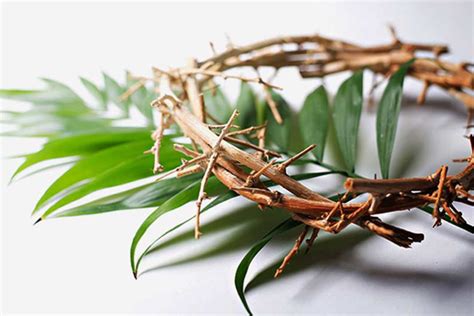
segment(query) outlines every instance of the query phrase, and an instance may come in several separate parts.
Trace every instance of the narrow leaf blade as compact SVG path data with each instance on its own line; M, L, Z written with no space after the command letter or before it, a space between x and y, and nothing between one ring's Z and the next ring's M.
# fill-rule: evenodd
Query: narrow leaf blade
M204 97L205 107L206 105L206 111L221 124L226 122L230 116L232 112L232 108L227 98L220 88L215 88L215 90L208 90L203 93Z
M140 226L134 236L130 249L130 261L133 273L135 277L137 273L136 256L136 249L140 241L145 233L154 222L164 214L169 212L183 205L196 199L198 195L201 182L202 181L198 180L181 191L168 200L150 214ZM217 194L226 187L213 177L208 180L206 191L210 196Z
M195 218L195 214L193 216L175 226L161 235L151 243L137 260L136 269L138 272L139 265L143 258L148 254L154 251L155 246L159 240L163 238L167 235L185 224ZM211 203L201 210L201 214L220 204L225 202L231 199L240 196L233 191L228 191L216 197ZM329 171L328 172L308 173L299 174L291 177L297 180L302 180L319 177L334 173L335 172ZM275 185L275 183L271 181L267 180L262 183L270 187Z
M334 99L333 114L333 119L336 136L346 167L349 172L353 172L355 167L357 142L357 138L363 101L363 71L359 71L355 73L340 86Z
M41 197L37 203L34 212L38 211L42 206L54 197L76 184L82 181L96 177L124 161L134 159L138 159L143 155L143 151L150 147L150 140L143 140L141 141L129 142L106 148L88 156L81 160L68 170L49 186L45 193Z
M121 100L121 96L125 91L126 90L122 87L120 85L117 81L108 75L104 73L103 74L104 83L105 87L105 90L107 94L107 99L109 100L117 106L124 114L128 114L128 102Z
M163 238L174 231L178 229L195 218L196 216L195 214L187 219L176 225L162 234L150 244L140 256L137 261L135 270L138 271L140 264L145 256L154 251L156 244ZM238 196L234 191L229 191L222 194L217 197L204 208L201 210L201 214L202 214L216 206L228 200Z
M239 264L236 270L234 281L237 292L247 312L251 315L252 313L248 305L247 301L245 297L244 286L245 278L247 274L249 267L253 260L256 256L272 238L301 224L301 223L294 220L290 218L281 223L269 232L259 241L255 244L251 248L244 257Z
M272 91L271 94L272 99L274 100L277 106L279 113L283 120L283 124L279 124L275 119L268 104L266 104L265 116L267 121L267 128L266 139L271 143L277 146L282 152L287 152L289 148L293 113L292 112L289 105L283 97L277 93Z
M80 79L82 84L87 90L95 99L98 103L99 107L102 109L106 109L107 107L107 97L106 93L97 87L94 83L89 80L85 78L81 77Z
M137 128L111 128L107 130L99 133L84 133L51 140L43 146L43 148L38 152L26 155L26 159L15 172L12 179L22 171L40 162L52 159L89 154L106 147L130 141L149 138L150 133L147 129Z
M320 86L310 94L307 97L299 114L299 121L301 133L305 146L309 146L316 143L316 148L312 151L318 161L322 161L328 130L330 117L329 112L329 103L327 93L324 86Z
M403 91L403 85L405 76L407 72L414 60L413 59L399 67L399 70L392 75L385 89L378 107L376 122L377 144L380 166L383 178L388 178L391 158L394 145L398 121Z
M154 91L149 91L145 85L143 85L135 91L130 97L130 99L133 104L146 119L149 125L153 125L153 113L151 105L150 105L154 98L156 97ZM139 82L139 80L133 79L129 73L127 73L127 89L131 88L131 87Z
M60 199L54 204L46 210L42 217L44 219L58 209L92 193L99 190L120 185L149 177L153 175L152 169L153 161L153 155L143 155L139 157L122 162L102 173L95 178L74 190ZM179 165L182 155L170 149L162 158L161 161L166 170L169 170Z
M242 82L241 84L240 93L236 103L236 108L239 112L239 115L236 120L237 125L243 128L256 125L257 116L256 109L256 98L255 94L252 89L248 83Z
M147 184L128 190L108 196L100 198L88 203L62 211L53 215L53 217L64 217L88 215L100 214L113 211L137 209L152 207L157 207L172 197L186 187L198 180L201 175L191 175L183 178L173 178Z

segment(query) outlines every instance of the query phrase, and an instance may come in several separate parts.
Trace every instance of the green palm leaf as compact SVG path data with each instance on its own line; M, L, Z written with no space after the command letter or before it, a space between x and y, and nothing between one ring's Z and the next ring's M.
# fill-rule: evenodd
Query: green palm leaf
M122 162L100 174L89 182L85 183L63 197L45 211L42 217L44 219L61 207L73 202L89 194L102 189L116 186L152 176L153 174L152 168L154 159L152 155L142 155L141 156L128 160ZM181 154L174 151L163 155L162 159L160 160L165 168L165 171L177 167L180 163ZM149 147L142 147L145 149Z
M137 209L152 207L158 207L166 201L185 188L199 179L202 176L197 174L181 178L173 178L147 184L122 192L94 200L94 201L53 214L52 217L64 217L88 215L98 214L115 211Z
M329 112L329 103L326 91L324 86L320 86L310 94L306 98L302 109L299 114L299 124L305 147L316 143L316 148L312 151L318 161L322 161L323 157L329 124L330 117Z
M25 155L26 159L15 172L12 179L25 169L41 162L52 159L73 156L78 156L91 154L104 148L129 141L133 141L137 139L143 139L151 134L147 129L139 128L128 128L118 127L116 128L111 128L101 132L86 132L81 134L69 136L52 140L44 145L42 149L35 153Z
M256 256L268 243L272 238L282 233L301 225L301 222L294 221L293 219L289 218L283 222L278 225L265 235L255 244L251 248L244 257L239 264L236 271L234 281L237 292L247 312L252 316L252 313L245 297L244 288L244 282L250 265L253 260Z
M399 67L399 70L392 75L385 89L379 104L378 109L376 123L377 143L380 166L383 178L388 178L391 158L394 145L398 121L403 91L403 84L405 76L414 60L413 59Z
M217 87L213 90L207 90L203 92L206 111L221 124L226 122L230 116L232 112L232 107L229 101L220 88Z
M290 146L290 138L292 123L292 118L293 114L290 107L284 98L279 94L271 90L271 96L277 106L279 112L283 120L283 124L279 124L275 119L267 103L265 106L265 117L267 121L267 129L266 138L268 142L273 144L277 146L282 152L287 152Z
M192 220L196 218L196 215L193 215L165 232L153 241L144 251L137 260L136 267L134 273L135 277L137 277L137 274L140 264L144 258L146 256L153 251L157 243L163 238ZM228 200L238 196L234 191L229 191L223 194L222 194L217 197L204 208L201 210L201 214L222 203Z
M105 73L103 73L103 77L105 89L107 95L107 99L115 105L127 116L128 114L129 105L128 101L121 99L122 94L126 92L126 89L120 85L117 81Z
M37 203L34 212L35 212L51 199L59 193L80 182L89 179L97 177L106 172L115 166L123 162L138 159L143 156L143 150L150 147L151 139L147 139L145 140L139 140L118 145L106 148L88 156L82 159L55 181L46 191ZM166 138L166 142L170 144L169 138ZM166 153L170 153L168 149Z
M256 118L256 100L257 102L256 96L251 87L248 83L242 82L240 89L240 93L236 103L236 108L239 112L239 116L236 119L236 123L242 128L253 126L257 125Z
M153 251L154 246L156 245L158 241L167 235L185 224L195 218L195 214L193 216L180 223L172 228L161 235L148 246L138 259L136 265L136 271L135 269L134 274L138 271L139 265L143 258L148 254ZM227 191L217 197L210 203L200 211L203 213L220 204L231 199L240 196L233 191ZM305 173L293 176L291 177L297 180L302 180L319 177L331 174L336 172L329 171L327 172ZM275 183L271 181L264 181L263 184L270 187L275 185Z
M85 88L87 89L90 94L94 97L98 104L100 109L106 110L107 108L107 95L104 91L97 87L94 83L87 79L81 77L80 79Z
M153 91L149 90L143 85L133 93L130 97L130 99L133 104L138 110L146 119L149 126L153 126L154 124L152 107L150 105L152 101L156 98L156 94ZM132 79L130 74L127 72L127 88L131 87L139 81L135 79Z
M136 232L131 245L130 252L130 262L134 276L136 277L138 268L136 262L136 249L143 236L150 226L159 218L163 215L182 206L187 203L197 199L201 181L199 180L190 185L168 200L150 214L141 225ZM214 176L207 181L206 191L209 196L213 196L225 189L224 185L218 181Z
M357 143L357 138L361 114L363 98L362 94L363 90L363 74L361 70L355 73L340 86L334 100L333 111L333 119L337 140L348 172L353 172L355 166Z

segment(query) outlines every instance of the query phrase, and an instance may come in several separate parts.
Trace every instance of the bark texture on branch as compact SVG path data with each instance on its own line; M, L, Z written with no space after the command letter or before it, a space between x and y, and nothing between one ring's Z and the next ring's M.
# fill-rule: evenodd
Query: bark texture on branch
M474 97L468 93L474 89L474 75L472 71L473 64L468 62L456 63L440 60L441 55L449 52L447 45L431 45L402 42L394 32L392 32L392 42L384 45L365 47L339 40L330 39L320 35L279 37L259 42L248 46L234 47L222 53L200 62L197 69L175 69L167 73L176 79L179 73L202 74L201 83L229 69L248 66L255 68L268 66L274 68L297 67L303 78L322 77L344 71L353 71L361 69L369 69L373 72L388 76L395 71L402 64L416 57L408 75L423 82L425 87L422 91L418 99L420 103L424 102L428 88L432 86L438 86L463 103L470 110L474 110ZM247 81L254 81L265 84L261 78L255 79L241 78ZM432 54L433 58L420 57L419 52Z
M461 214L452 203L458 202L473 205L474 197L468 192L474 188L474 155L462 160L468 164L463 171L455 175L448 175L446 165L430 176L421 178L377 180L348 178L345 183L346 193L339 201L333 201L314 191L287 175L286 167L315 147L310 147L284 162L276 164L266 158L279 155L264 148L265 126L252 127L239 131L230 131L235 113L226 125L209 125L206 120L208 116L202 96L202 85L216 77L233 78L262 85L265 89L276 88L260 78L248 78L226 75L225 71L232 68L248 66L254 67L269 66L277 69L283 67L297 67L303 77L321 77L337 72L367 68L374 72L388 76L402 64L417 56L420 51L433 53L433 58L417 58L410 68L409 75L426 83L420 98L424 100L428 86L437 85L464 103L468 109L474 109L473 97L468 94L474 87L474 77L467 63L455 64L439 60L439 56L448 51L447 46L402 43L392 31L393 39L391 44L369 47L364 47L339 40L328 39L319 35L307 36L280 37L241 47L235 47L201 62L191 59L187 66L166 71L155 70L159 80L160 97L151 104L161 112L161 117L176 123L193 144L193 149L178 144L175 148L192 158L173 171L179 174L192 168L193 172L206 170L197 202L197 213L196 238L199 237L199 211L205 197L205 183L212 172L226 187L240 195L258 204L260 208L269 207L283 208L291 212L294 219L305 224L305 230L299 237L294 247L275 275L280 274L286 264L296 252L304 239L308 227L313 228L313 241L319 230L336 233L353 224L376 234L402 247L410 247L411 243L423 241L423 235L410 232L387 224L374 215L425 206L429 204L434 205L435 226L440 225L443 216L458 224L466 224ZM236 137L251 131L257 131L259 147ZM283 192L269 189L258 179L263 175L287 191ZM352 195L368 194L364 202L351 202ZM156 139L154 153L159 154L159 138L163 134L161 129ZM245 146L245 151L231 143ZM179 99L174 92L181 90ZM474 146L474 141L471 136L471 150Z

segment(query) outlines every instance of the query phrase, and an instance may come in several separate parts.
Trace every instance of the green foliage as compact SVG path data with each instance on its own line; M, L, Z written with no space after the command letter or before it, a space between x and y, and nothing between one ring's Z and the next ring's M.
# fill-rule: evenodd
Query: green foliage
M109 147L103 150L100 150L82 159L78 162L55 181L47 190L39 200L35 208L35 212L51 199L63 191L82 181L93 178L106 170L108 170L123 161L139 158L137 155L141 149L145 148L149 145L149 141L147 140L144 142L136 141Z
M130 99L133 104L138 110L146 119L149 126L153 126L154 124L152 108L150 105L155 98L155 94L150 90L149 90L144 86L142 86L134 92L130 97ZM127 87L129 88L133 86L134 84L138 83L138 80L132 79L130 74L127 73Z
M257 98L254 92L248 83L242 82L241 84L239 97L236 102L236 108L239 112L239 115L236 119L236 124L242 128L253 126L257 125L257 105L256 107Z
M0 90L0 97L10 99L27 102L29 102L35 105L45 107L54 107L63 106L67 110L73 110L77 112L83 111L88 113L89 109L84 102L75 92L65 85L56 81L50 79L42 78L41 80L45 83L46 87L42 90Z
M105 87L105 91L107 95L107 99L110 101L122 111L125 116L128 116L129 104L128 100L121 100L120 96L126 91L126 88L121 86L117 81L105 73L103 73L103 78Z
M151 156L144 156L142 153L150 147L150 141L146 139L126 143L100 150L78 161L72 168L67 171L52 184L43 195L38 202L34 211L38 211L47 202L59 194L69 189L69 195L74 194L70 189L80 181L83 185L73 187L77 190L95 182L96 186L92 187L94 191L111 186L110 183L117 184L121 184L142 178L142 175L150 175L150 166L146 166L140 173L133 170L127 173L121 174L125 165L126 166L149 162ZM176 163L181 155L172 150L170 136L163 138L163 149L161 150L164 157L164 167L175 167ZM112 179L108 179L112 174L116 174ZM101 177L105 179L101 182Z
M246 276L250 265L258 254L273 238L294 228L301 225L302 223L289 218L278 225L270 231L254 244L247 253L241 261L238 266L235 273L234 282L237 292L247 312L252 316L252 313L246 299L245 294L245 290L244 285ZM338 195L329 197L332 200L338 200Z
M91 202L59 212L54 214L53 217L65 217L98 214L122 210L128 210L153 207L159 206L191 184L200 179L200 175L191 175L180 179L174 178L162 180L158 182L153 182L138 187L97 199Z
M44 161L52 159L65 157L90 155L102 149L129 141L139 140L149 136L150 131L140 128L118 128L112 127L106 130L91 132L86 132L65 137L53 138L44 145L42 149L35 153L25 155L26 159L15 172L13 176L14 177L27 168Z
M328 97L324 86L320 86L307 96L304 102L304 104L299 114L299 126L305 147L316 143L316 148L312 151L318 161L322 161L328 130L330 117Z
M153 223L163 215L182 206L187 203L197 199L199 191L201 180L198 180L188 186L168 200L150 214L141 225L136 232L131 245L130 252L130 261L133 273L136 278L137 274L138 264L136 260L136 249L140 241L145 233ZM211 197L225 190L224 185L218 181L215 177L211 177L208 181L206 188L206 193Z
M399 70L392 75L386 87L379 103L378 108L376 123L377 143L380 166L383 178L388 178L391 158L394 144L403 91L403 84L405 76L414 59L402 65Z
M213 118L217 120L215 123L221 124L226 123L232 113L232 107L229 101L220 88L217 87L213 89L209 89L203 92L206 110Z
M358 132L362 107L363 101L363 73L361 71L355 73L340 86L335 97L332 112L336 136L346 167L348 172L353 172L355 167L357 143Z
M149 104L154 97L153 91L144 86L131 96L131 102L120 99L121 95L135 82L129 79L123 87L114 79L104 73L104 88L102 89L87 79L81 78L82 83L86 89L95 99L95 106L90 106L70 88L63 84L49 79L42 79L47 84L43 90L0 90L0 97L31 103L33 107L26 111L4 111L8 123L12 123L18 129L2 134L10 136L40 136L47 137L47 141L39 151L21 156L26 158L12 176L12 180L28 169L40 163L49 162L51 164L39 170L45 170L55 166L64 165L64 162L56 162L56 158L70 158L72 167L54 182L45 192L36 205L34 214L49 203L54 203L43 213L42 218L52 215L60 208L98 190L130 182L151 176L152 156L142 154L154 144L150 137L152 121L152 113ZM129 105L133 105L146 117L148 127L133 126L121 127L115 125L119 118L109 118L104 111L109 100L128 112ZM180 134L165 136L161 151L166 158L161 159L166 168L172 168L178 165L182 156L173 150L171 138Z
M192 220L193 216L169 229L139 252L143 236L161 217L197 199L202 175L198 174L178 179L174 178L143 184L72 207L68 206L94 192L152 177L153 156L142 152L151 148L153 142L150 136L154 123L150 103L156 96L152 89L144 85L126 100L121 98L124 92L138 82L127 74L124 85L104 73L103 88L84 78L80 80L94 100L94 106L90 106L69 87L53 80L43 79L47 87L41 90L0 90L0 97L31 103L32 107L27 111L2 111L3 123L12 123L17 129L2 135L46 137L46 142L39 151L20 156L25 159L11 178L33 174L65 163L56 161L57 158L69 158L70 168L48 187L37 203L33 213L42 213L41 218L78 216L154 207L135 233L130 249L130 261L133 273L136 277L141 260L151 252L160 240ZM315 163L329 170L328 172L300 173L291 176L295 179L302 180L336 173L359 178L354 172L356 157L357 137L362 106L362 72L357 72L342 84L337 93L331 111L326 90L321 86L308 95L298 117L294 117L287 102L278 94L272 91L271 95L284 121L278 125L265 101L257 96L248 83L242 83L236 106L240 113L236 123L242 128L267 122L267 143L286 155L299 146L297 134L301 133L304 145L317 144L313 153L317 160L298 160L300 164ZM379 106L377 117L377 142L382 172L387 178L395 136L404 76L410 64L406 64L390 79ZM244 295L244 282L250 264L261 249L275 236L301 224L289 219L268 233L251 248L237 268L235 279L236 289L247 311L251 313ZM220 124L227 121L233 108L223 92L219 88L204 91L206 109ZM334 124L337 142L346 165L345 171L322 162L329 125ZM160 146L160 161L167 171L181 164L182 155L173 150L172 143L181 136L180 131L170 134L168 130ZM212 175L207 184L206 191L210 197L217 197L200 211L204 212L239 195L229 190ZM125 127L121 119L127 118L132 106L145 118L146 124ZM110 118L108 111L109 102L120 110L120 116ZM292 118L298 119L299 129L292 129ZM32 167L47 162L51 164L34 171ZM462 228L472 232L472 225L458 224ZM273 181L262 181L268 187L274 186ZM426 212L431 213L433 209L425 208Z
M176 225L162 234L151 243L149 245L143 252L139 257L136 263L133 273L136 279L137 275L140 264L144 257L153 251L155 246L160 240L181 227L192 220L196 218L196 215L194 215ZM234 191L228 191L218 196L214 200L201 210L201 214L202 214L214 207L228 200L238 196Z
M272 238L291 229L301 225L301 222L294 221L291 218L286 220L274 228L269 232L265 235L255 244L251 248L244 257L238 266L235 275L234 283L238 294L240 298L242 303L249 314L252 314L245 297L244 288L244 282L250 265L253 260L256 256L268 243Z
M140 256L137 261L135 266L134 275L136 276L141 261L146 255L152 251L157 242L167 235L190 221L195 218L195 215L192 216L164 233L149 245L145 250ZM231 199L240 196L233 191L227 191L217 196L211 203L201 210L201 214L222 203ZM331 174L336 173L336 172L329 171L327 172L305 173L296 175L291 178L298 180L303 180L307 179L320 177ZM275 186L275 183L271 181L264 181L263 184L269 187ZM220 187L217 191L221 191ZM134 259L131 261L134 262Z
M272 90L271 95L272 99L274 100L277 106L278 110L280 114L283 119L283 123L281 124L278 123L272 113L268 104L265 104L265 116L267 123L266 139L269 143L274 145L280 150L284 152L288 152L289 147L290 143L290 139L292 124L292 112L288 104L281 95L273 91Z
M104 91L100 89L93 83L89 80L81 77L80 79L82 83L84 86L88 91L95 99L100 109L106 110L107 108L107 95Z
M108 118L97 116L94 110L85 105L84 101L73 91L65 85L49 79L42 79L46 86L43 90L0 90L0 97L19 101L28 102L35 106L30 110L25 112L15 112L11 111L7 113L8 121L15 124L18 129L1 134L4 136L23 136L46 137L53 137L59 135L70 135L78 131L82 132L103 129L109 127L112 121Z

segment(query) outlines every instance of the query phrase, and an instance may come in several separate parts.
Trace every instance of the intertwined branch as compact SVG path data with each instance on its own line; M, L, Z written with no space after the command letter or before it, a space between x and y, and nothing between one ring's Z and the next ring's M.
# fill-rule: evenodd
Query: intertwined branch
M474 198L469 192L474 186L474 154L463 160L468 166L458 175L448 175L445 165L432 175L422 178L376 180L348 178L345 183L346 193L335 203L287 175L286 168L315 147L311 146L280 164L268 158L280 155L264 148L266 126L257 126L238 131L231 131L233 121L238 113L234 112L228 122L222 125L210 125L202 94L203 86L211 82L215 77L232 78L261 85L265 91L277 88L260 77L254 78L227 75L225 71L233 68L249 66L257 69L266 65L277 69L284 67L297 67L303 77L320 77L347 70L369 69L378 74L389 76L402 64L417 56L407 75L423 81L425 85L418 100L423 103L428 88L433 85L439 86L464 103L469 111L474 110L474 98L466 92L474 89L474 77L467 63L455 64L439 60L439 56L448 51L447 47L442 45L426 45L401 42L392 30L393 40L391 44L369 47L363 47L338 40L329 39L319 35L286 37L280 37L241 47L235 47L201 62L191 59L185 67L164 71L155 69L153 80L159 83L159 97L152 104L161 114L160 124L155 135L156 142L152 150L156 157L155 170L159 170L159 139L162 135L166 122L175 122L193 145L193 149L177 144L175 148L191 158L173 171L177 176L205 170L197 202L197 218L195 236L199 237L199 212L206 196L205 187L211 172L226 186L240 195L258 204L260 208L269 207L283 208L289 211L294 219L305 224L304 230L277 272L278 276L302 243L309 227L313 229L313 234L307 243L312 244L320 230L336 234L352 223L404 247L410 247L411 243L423 241L423 235L410 232L385 223L375 215L434 204L435 226L441 225L441 217L446 215L454 222L460 224L465 222L461 214L452 203L457 202L474 205ZM265 176L292 194L269 189L260 180L260 176ZM259 140L259 146L237 138L238 135L250 133L255 131ZM268 101L276 121L282 121L277 106ZM360 194L368 194L364 202L351 202L352 197ZM417 52L433 52L433 58L418 58ZM243 151L231 143L248 148ZM474 142L471 136L471 147L474 148ZM172 91L180 91L179 97ZM247 173L244 167L252 171Z
M196 67L173 69L165 73L174 81L182 81L186 78L188 96L194 88L190 88L189 79L200 75L201 79L190 80L195 85L201 86L209 80L215 77L234 78L249 82L256 82L270 88L275 87L260 78L247 78L236 76L226 75L224 71L234 68L249 66L255 68L268 66L277 69L285 67L297 67L303 78L322 77L336 73L350 70L367 69L386 77L398 69L399 65L403 64L416 57L415 61L410 70L409 75L422 81L424 85L418 99L419 103L424 103L429 87L434 86L440 87L459 100L470 110L474 110L474 97L466 92L474 89L474 76L470 68L473 64L465 62L457 64L441 60L440 56L448 52L448 47L444 45L430 45L402 42L398 37L393 28L391 28L392 42L388 44L369 47L364 47L343 41L330 39L319 35L279 37L263 41L247 46L235 47L201 62L190 63ZM417 54L421 52L433 53L433 58L420 58ZM158 76L164 72L156 69ZM197 109L198 103L194 100L193 104ZM190 95L196 95L193 91Z

